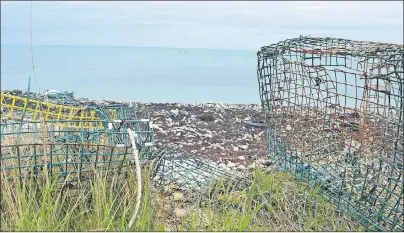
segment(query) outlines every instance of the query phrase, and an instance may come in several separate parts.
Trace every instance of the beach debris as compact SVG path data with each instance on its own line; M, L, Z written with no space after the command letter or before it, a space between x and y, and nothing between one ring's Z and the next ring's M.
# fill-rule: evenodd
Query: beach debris
M50 100L62 105L66 104L71 105L78 105L78 104L74 97L74 92L66 92L68 91L63 92L59 92L55 90L51 89L50 89L46 91L45 92L46 100Z
M226 156L230 156L236 160L238 156L243 156L247 157L250 153L257 157L262 158L266 157L268 153L268 149L265 142L266 138L265 128L250 127L245 124L235 124L235 116L242 120L249 116L253 119L258 119L262 117L262 109L260 105L256 104L225 104L221 103L201 104L152 103L136 103L124 101L120 102L111 100L100 101L74 96L75 100L78 104L75 108L80 109L86 106L104 106L121 104L127 106L134 106L146 109L149 116L153 121L155 137L154 138L157 149L165 145L170 144L183 150L189 151L211 161L218 162L223 155L220 153L227 153ZM55 100L49 99L42 93L34 93L30 92L30 109L27 109L27 118L31 118L35 115L36 105L33 100L40 100L50 103L56 103ZM24 107L23 99L26 95L26 90L5 90L1 93L8 94L16 93L22 100L16 102L20 107ZM197 117L203 114L210 114L216 119L211 122L202 121ZM238 146L241 145L248 145L248 150L231 151L231 144ZM179 117L169 117L170 111L175 109L179 109ZM46 111L52 105L41 105L40 111L44 111L42 115L46 116ZM12 104L12 98L7 97L3 99L2 106L6 103ZM80 120L80 111L73 110L73 114L78 114L76 119ZM244 164L247 166L254 162L249 160ZM16 108L12 115L19 116ZM247 134L253 136L253 138L243 138ZM178 132L182 132L180 136L175 136ZM61 114L64 119L68 119L65 115ZM205 130L209 130L212 134L208 134ZM67 108L62 111L70 112ZM71 108L71 105L65 105ZM9 108L3 108L5 111Z
M246 121L245 123L246 125L258 128L266 128L266 124L262 121Z
M58 92L55 90L49 89L51 90L47 90L45 93L45 94L47 97L52 99L57 98L57 96Z

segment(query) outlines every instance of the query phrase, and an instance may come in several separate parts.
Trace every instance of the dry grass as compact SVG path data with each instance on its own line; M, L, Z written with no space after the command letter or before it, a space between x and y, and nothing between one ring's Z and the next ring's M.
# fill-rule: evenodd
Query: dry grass
M128 223L135 206L137 187L134 168L120 175L99 171L90 171L87 181L73 185L66 182L59 183L63 177L56 177L57 168L50 177L47 164L50 164L49 155L59 145L61 154L66 145L62 143L58 144L50 141L54 135L50 135L48 126L43 124L37 134L7 135L2 139L2 167L18 164L18 159L3 160L8 156L42 154L38 159L43 166L39 173L39 179L16 179L10 182L5 181L11 176L17 177L18 169L2 171L1 194L1 230L8 231L199 231L353 231L362 229L358 222L339 212L316 191L302 183L295 181L290 175L283 173L274 173L266 174L258 169L255 173L253 185L243 191L233 192L230 184L221 183L207 196L202 196L197 200L188 198L186 192L184 200L174 201L172 195L164 195L150 184L150 168L145 168L143 172L142 201L140 211L134 225L128 229ZM82 150L70 151L69 156L59 156L60 162L73 161L72 170L75 166L74 157L80 157ZM33 157L21 160L25 166L33 163ZM176 209L185 210L185 216L178 216ZM106 143L108 139L100 137L99 144ZM15 148L6 146L21 145L18 154ZM22 169L22 175L30 175L29 170ZM38 145L35 150L29 145L33 143ZM75 174L71 174L64 180L70 180Z
M52 177L40 186L35 186L32 182L16 180L12 182L1 182L1 222L2 230L9 231L158 231L162 230L191 231L350 231L361 230L358 222L335 210L334 206L329 203L318 194L318 190L310 189L307 185L295 181L290 175L282 173L265 174L257 169L254 176L255 180L253 185L242 192L232 192L229 185L220 184L209 196L203 196L197 201L191 202L187 201L187 195L183 201L174 201L172 196L168 195L162 196L160 192L151 186L149 168L143 171L143 192L140 212L134 225L130 230L127 226L135 205L136 195L136 182L134 170L129 170L125 179L117 175L113 176L109 173L95 173L92 180L76 185L81 189L70 189L57 183ZM175 215L175 208L183 209L187 212L183 218Z

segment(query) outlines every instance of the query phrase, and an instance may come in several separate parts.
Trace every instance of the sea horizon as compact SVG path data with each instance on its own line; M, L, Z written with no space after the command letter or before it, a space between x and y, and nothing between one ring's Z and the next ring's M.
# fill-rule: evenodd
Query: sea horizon
M116 47L135 48L139 48L160 49L193 49L214 50L235 51L246 51L250 52L255 51L253 52L258 52L259 48L255 49L243 49L237 48L239 49L223 48L213 48L193 47L178 47L152 46L148 46L120 45L99 45L95 44L91 45L83 44L33 44L32 46L56 46L77 47ZM5 43L1 43L0 45L3 46L31 46L30 44L19 44Z
M256 50L242 50L207 48L179 48L94 45L51 45L37 44L33 45L35 73L32 73L31 49L29 44L1 44L1 61L2 90L27 89L28 85L28 77L31 76L31 90L35 92L53 89L61 92L65 91L74 92L77 97L88 98L99 100L106 99L120 101L166 103L217 103L240 104L260 104L256 72Z

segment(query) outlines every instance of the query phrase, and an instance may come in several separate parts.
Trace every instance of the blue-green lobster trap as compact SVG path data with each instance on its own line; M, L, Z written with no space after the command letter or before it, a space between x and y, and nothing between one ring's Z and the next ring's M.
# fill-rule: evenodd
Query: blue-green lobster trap
M404 77L403 72L404 62L403 58L404 52L403 45L355 41L342 39L301 37L294 39L286 40L270 46L262 47L258 54L258 77L260 97L267 121L270 157L281 167L292 172L297 177L314 185L321 185L326 194L341 208L358 218L367 229L386 231L404 231L403 201L404 116Z
M61 183L89 180L96 171L108 171L111 175L123 173L128 169L134 169L134 160L133 149L137 150L139 156L143 163L153 164L153 178L155 186L162 188L174 185L183 190L193 192L198 191L205 192L212 184L216 184L223 179L236 181L236 183L246 183L243 177L217 165L200 160L193 155L169 146L157 149L154 145L153 123L148 117L144 109L135 106L121 105L78 107L51 102L42 102L24 97L19 97L3 93L2 98L1 149L1 175L11 181L15 179L26 180L30 179L39 183L46 176L55 176ZM127 129L135 133L136 148L133 148Z
M120 171L134 160L132 153L132 147L127 130L129 128L136 133L136 147L142 159L149 158L153 152L153 127L152 123L143 109L134 106L116 105L89 107L81 109L77 114L83 119L78 119L71 117L67 119L50 119L44 120L38 119L34 121L27 119L23 120L3 119L1 125L1 168L3 175L11 180L15 178L25 179L42 177L45 166L49 175L56 175L65 181L68 174L70 181L87 178L91 171L100 170L111 170ZM92 120L84 119L86 115L93 115ZM68 115L69 112L62 112L61 115Z

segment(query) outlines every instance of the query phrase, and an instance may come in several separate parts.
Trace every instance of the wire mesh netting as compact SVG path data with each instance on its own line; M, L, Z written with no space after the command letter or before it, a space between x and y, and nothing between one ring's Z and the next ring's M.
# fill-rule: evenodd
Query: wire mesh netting
M374 230L403 230L403 160L404 154L403 119L404 97L403 58L404 50L402 45L347 40L343 39L301 37L294 39L286 40L270 46L262 47L258 54L258 67L257 71L260 95L268 127L268 133L270 157L276 161L278 165L292 172L299 178L307 181L313 185L321 184L328 195L341 208L358 217L366 228Z
M217 165L216 163L203 161L199 159L194 155L185 152L173 147L167 146L160 149L154 156L155 161L153 170L154 184L158 187L175 187L184 191L193 192L198 195L199 193L206 194L210 191L209 190L224 181L230 184L233 189L243 189L250 186L253 183L243 175L233 172L228 168Z
M29 119L34 121L39 120L78 120L83 121L101 120L97 116L95 110L83 111L86 110L82 107L77 107L69 105L64 105L45 101L41 101L27 97L23 97L2 93L0 93L1 101L1 112L0 112L2 120L8 119L27 120ZM113 111L110 116L113 121L116 116L116 111ZM24 115L25 119L21 119ZM23 113L25 109L25 115Z
M86 178L91 171L98 170L116 170L121 171L123 167L134 159L132 155L132 146L126 130L129 128L136 132L137 146L141 156L146 159L153 154L153 126L144 110L133 106L115 105L100 107L77 108L69 106L55 105L44 102L45 110L31 106L29 108L27 103L39 103L34 100L21 100L14 96L7 96L13 100L11 105L2 105L1 142L1 169L10 180L17 178L33 178L42 177L45 166L49 175L58 175L61 180L66 181L65 177L69 175L70 181ZM19 120L24 115L22 109L17 107L23 103L27 112L33 113Z
M141 157L146 163L154 161L154 171L152 175L155 186L162 188L174 186L183 191L197 194L206 193L213 187L223 181L233 182L232 187L248 187L247 182L241 175L231 172L228 168L200 160L195 155L167 146L155 151L153 143L154 139L153 126L144 109L122 105L112 105L100 107L90 106L85 108L59 104L1 93L1 100L1 170L10 181L16 178L40 180L44 175L44 167L49 175L58 175L58 179L62 182L72 182L91 178L94 171L104 170L121 172L126 168L133 164L132 146L127 132L128 128L136 132L136 147Z

